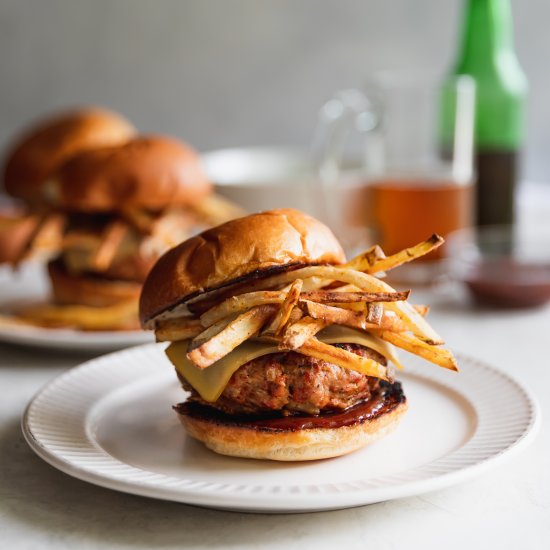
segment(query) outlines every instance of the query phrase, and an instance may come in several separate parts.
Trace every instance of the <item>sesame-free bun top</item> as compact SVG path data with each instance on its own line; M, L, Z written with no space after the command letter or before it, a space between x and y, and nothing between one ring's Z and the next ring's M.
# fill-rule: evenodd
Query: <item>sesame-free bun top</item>
M44 184L64 161L77 152L91 148L124 142L134 134L135 130L131 123L118 114L105 109L92 107L63 112L45 119L28 128L13 145L5 160L3 174L4 187L9 194L31 201L40 201Z
M294 209L278 209L245 216L215 227L187 240L164 254L157 262L148 276L143 286L140 303L140 317L143 326L149 327L157 316L169 311L202 293L217 289L248 278L260 277L286 268L326 264L340 264L345 262L345 255L338 241L329 228L311 216Z
M122 144L99 148L82 152L72 157L60 167L52 181L48 192L53 203L65 209L86 212L105 212L131 208L145 208L157 211L171 205L190 205L198 202L212 191L212 187L202 167L199 156L190 146L176 139L163 136L139 136Z

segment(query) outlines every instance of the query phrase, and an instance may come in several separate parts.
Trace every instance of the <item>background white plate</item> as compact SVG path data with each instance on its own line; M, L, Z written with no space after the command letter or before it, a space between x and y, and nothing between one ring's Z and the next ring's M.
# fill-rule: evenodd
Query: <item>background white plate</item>
M29 405L22 421L25 437L36 453L49 463L72 476L103 486L135 494L223 509L270 512L298 512L344 508L412 495L448 486L479 474L531 441L539 423L538 407L530 393L517 382L501 372L467 357L458 357L462 372L457 375L413 358L402 377L410 409L397 431L376 444L344 457L308 463L281 463L233 458L216 455L185 435L171 407L185 397L163 352L164 346L151 344L94 359L60 376L44 388Z
M35 347L102 352L114 350L140 344L152 342L154 338L152 332L139 330L125 331L80 331L72 329L46 328L18 324L14 321L14 325L0 324L0 341ZM26 263L15 272L7 266L0 266L0 310L8 304L29 302L46 299L49 293L49 286L47 277L43 266L37 263Z

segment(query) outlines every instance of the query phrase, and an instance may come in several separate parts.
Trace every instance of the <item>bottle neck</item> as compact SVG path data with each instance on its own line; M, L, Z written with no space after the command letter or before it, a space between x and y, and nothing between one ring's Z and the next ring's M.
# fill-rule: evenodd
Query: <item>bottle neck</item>
M479 71L487 72L498 67L498 58L504 55L510 55L514 56L513 29L510 0L467 0L467 6L463 28L462 46L458 61L457 73L475 73Z

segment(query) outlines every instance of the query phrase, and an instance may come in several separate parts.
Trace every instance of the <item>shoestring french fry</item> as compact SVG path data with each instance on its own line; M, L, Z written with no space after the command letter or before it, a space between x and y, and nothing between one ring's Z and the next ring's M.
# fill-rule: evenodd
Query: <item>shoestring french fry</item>
M290 317L293 309L297 304L300 298L300 294L303 284L303 280L298 279L293 282L288 291L285 298L276 314L268 327L264 330L264 334L278 336L282 332Z
M194 348L187 353L187 358L200 368L206 368L229 353L240 344L258 332L266 322L276 311L275 306L269 305L264 305L253 308L237 317L218 333L199 346Z

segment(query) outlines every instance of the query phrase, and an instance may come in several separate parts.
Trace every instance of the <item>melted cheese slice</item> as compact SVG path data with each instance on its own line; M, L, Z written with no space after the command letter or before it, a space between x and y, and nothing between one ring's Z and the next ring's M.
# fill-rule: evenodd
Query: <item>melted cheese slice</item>
M201 369L194 365L186 356L189 341L180 341L172 343L166 350L166 354L177 370L201 396L206 401L213 402L217 400L225 388L234 372L242 365L254 359L264 355L280 352L276 345L248 339L224 357L205 369ZM393 347L389 344L368 333L337 325L332 325L317 334L318 339L328 344L349 343L361 345L371 348L398 365L398 362Z

